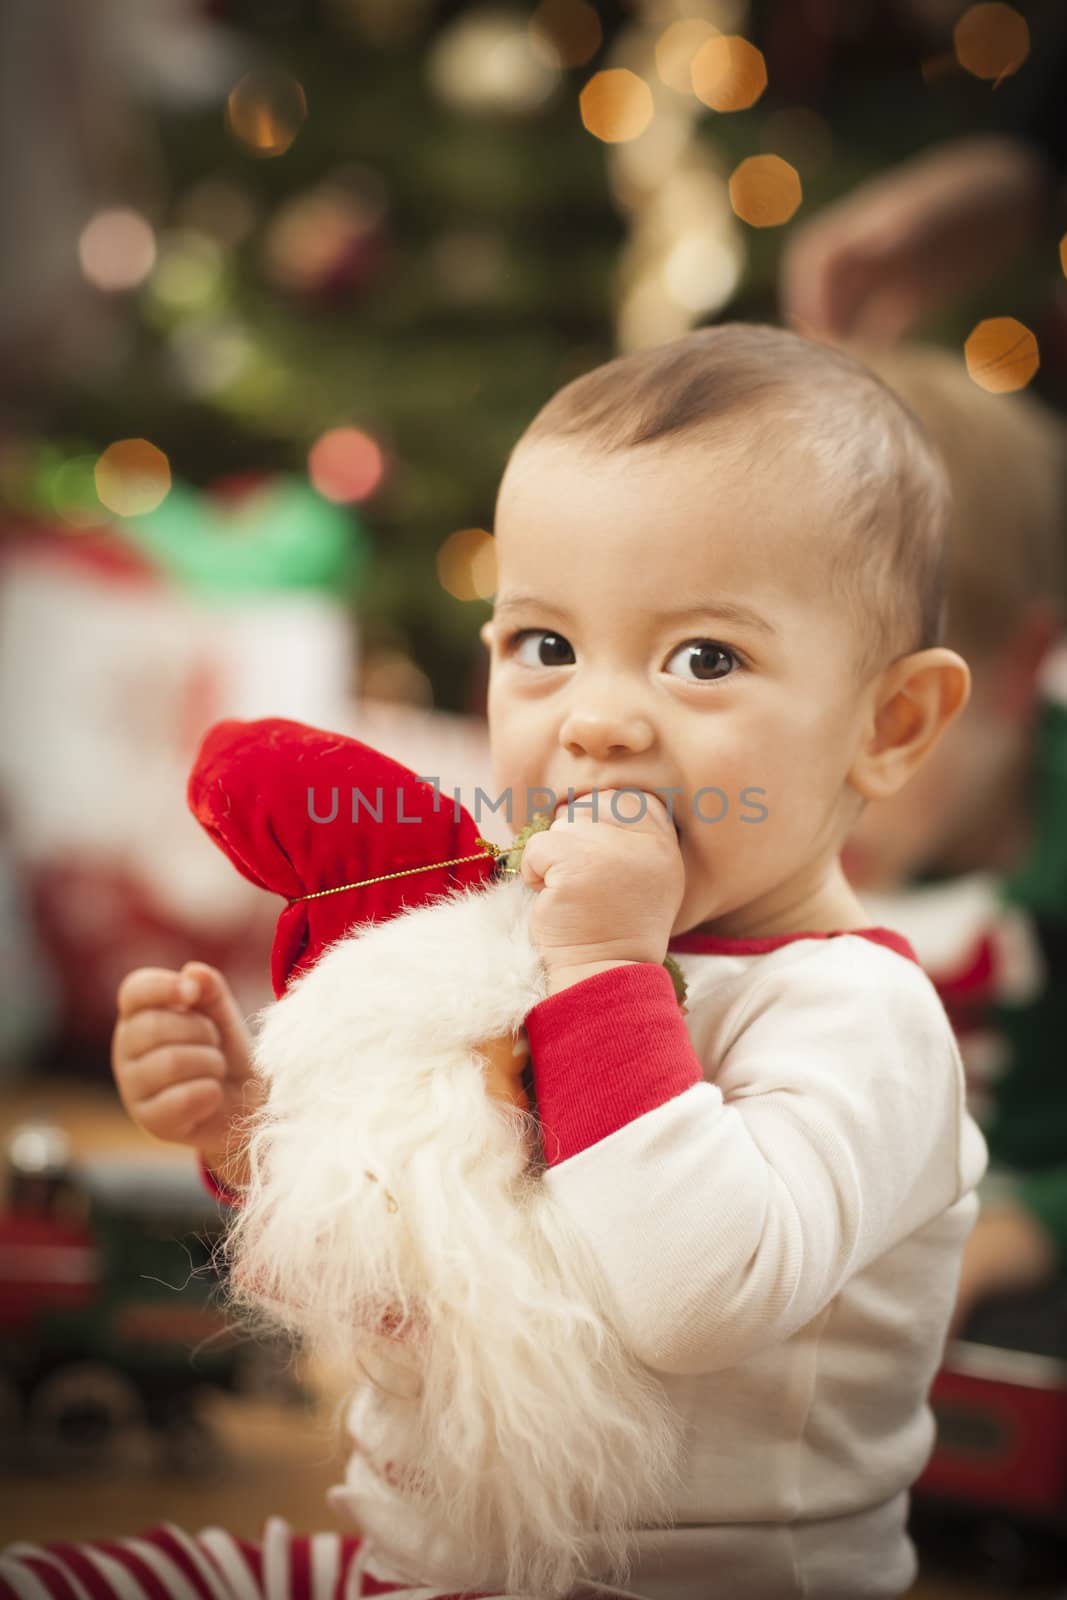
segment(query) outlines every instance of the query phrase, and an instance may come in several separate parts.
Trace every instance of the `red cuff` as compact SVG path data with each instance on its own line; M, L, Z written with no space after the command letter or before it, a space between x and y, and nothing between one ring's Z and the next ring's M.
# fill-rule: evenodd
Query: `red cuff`
M583 980L536 1004L525 1019L546 1163L555 1166L703 1080L704 1069L693 1047L668 969L656 963L633 963L610 969Z
M213 1196L229 1206L236 1207L240 1205L241 1199L239 1193L223 1183L204 1161L203 1157L199 1156L200 1175L205 1186Z

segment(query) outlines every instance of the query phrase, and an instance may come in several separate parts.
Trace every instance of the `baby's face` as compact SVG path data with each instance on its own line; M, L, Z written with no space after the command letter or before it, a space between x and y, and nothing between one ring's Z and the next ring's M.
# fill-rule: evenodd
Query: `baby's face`
M840 842L855 814L855 796L846 783L862 721L851 625L826 592L822 551L829 508L810 476L780 461L753 467L708 443L650 447L606 457L565 442L547 441L522 446L508 466L497 506L498 589L493 619L482 632L491 652L488 712L496 794L510 793L515 829L553 802L537 792L635 787L659 795L672 809L686 870L686 891L672 933L712 921L731 932L730 914L742 911L738 931L758 926L760 912L805 901L836 868ZM634 814L638 802L626 796L619 813Z

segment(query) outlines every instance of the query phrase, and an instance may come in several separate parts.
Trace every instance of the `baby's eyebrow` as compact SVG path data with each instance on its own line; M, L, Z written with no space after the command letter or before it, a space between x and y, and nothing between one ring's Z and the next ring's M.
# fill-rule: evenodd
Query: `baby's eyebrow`
M750 607L740 602L720 598L715 600L696 601L683 606L663 609L655 614L661 621L678 622L690 619L709 618L735 626L751 629L772 637L778 632L768 620ZM574 622L573 613L566 607L528 591L514 591L495 601L494 613L526 607L556 614L569 622Z

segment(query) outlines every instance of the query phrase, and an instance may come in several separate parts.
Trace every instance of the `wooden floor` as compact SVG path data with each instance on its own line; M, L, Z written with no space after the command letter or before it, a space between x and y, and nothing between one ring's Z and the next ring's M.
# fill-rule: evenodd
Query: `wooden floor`
M219 1524L239 1536L258 1537L268 1516L283 1516L296 1530L343 1528L325 1503L326 1488L343 1480L343 1456L332 1438L327 1417L295 1413L277 1404L222 1396L204 1407L221 1453L205 1472L180 1473L152 1461L149 1440L135 1437L128 1442L119 1461L103 1475L15 1476L0 1480L0 1544L16 1539L59 1540L130 1536L167 1520L192 1531Z
M328 1417L294 1414L278 1405L225 1399L211 1406L211 1420L223 1452L212 1471L196 1478L150 1469L131 1446L130 1460L104 1477L0 1479L0 1547L16 1539L48 1541L130 1536L168 1520L191 1532L218 1524L243 1537L259 1537L268 1516L282 1516L298 1531L334 1528L352 1531L351 1527L330 1515L324 1492L343 1477L343 1456L332 1444ZM908 1600L1003 1600L1009 1591L1001 1581L965 1582L941 1570L924 1572ZM1049 1586L1026 1588L1025 1596L1053 1600L1058 1591Z
M167 1520L192 1531L219 1524L244 1537L258 1537L268 1516L282 1516L298 1531L346 1527L331 1515L325 1501L325 1489L343 1479L343 1455L330 1418L332 1397L326 1385L311 1383L312 1405L304 1410L276 1401L218 1398L204 1408L216 1450L208 1470L184 1475L162 1469L147 1438L134 1435L108 1471L88 1476L33 1476L15 1471L0 1480L0 1545L15 1539L68 1540L131 1535ZM125 1119L108 1090L48 1085L41 1089L8 1093L0 1107L0 1140L15 1123L31 1113L52 1115L67 1128L76 1154L115 1149L156 1152L162 1161L176 1155L137 1132ZM915 1600L985 1600L1010 1593L1003 1582L962 1581L949 1571L925 1570L911 1593ZM1024 1594L1048 1600L1065 1589L1029 1586Z

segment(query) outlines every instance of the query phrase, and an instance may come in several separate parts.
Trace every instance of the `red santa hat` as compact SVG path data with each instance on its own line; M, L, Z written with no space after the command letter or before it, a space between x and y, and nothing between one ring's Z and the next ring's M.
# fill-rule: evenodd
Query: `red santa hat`
M669 1523L685 1432L661 1385L618 1337L599 1270L580 1233L546 1186L536 1113L487 1094L485 1042L521 1033L526 1015L547 993L547 972L527 927L535 892L520 876L494 874L494 858L465 810L440 800L434 785L358 741L281 720L221 723L206 736L189 781L189 802L202 824L245 876L286 897L271 957L276 1000L258 1018L253 1062L268 1091L248 1141L251 1177L228 1236L236 1299L289 1327L312 1352L338 1363L355 1388L346 1419L355 1449L334 1503L354 1516L380 1557L410 1581L551 1597L568 1595L582 1579L624 1581L641 1527ZM375 806L381 789L381 820L351 820L353 788Z
M443 799L438 787L365 743L279 717L249 721L228 719L215 724L202 740L187 786L188 804L199 822L244 877L288 900L280 915L271 955L271 976L276 997L281 997L291 979L310 970L325 949L357 924L381 921L463 886L485 884L493 874L496 862L465 807Z

